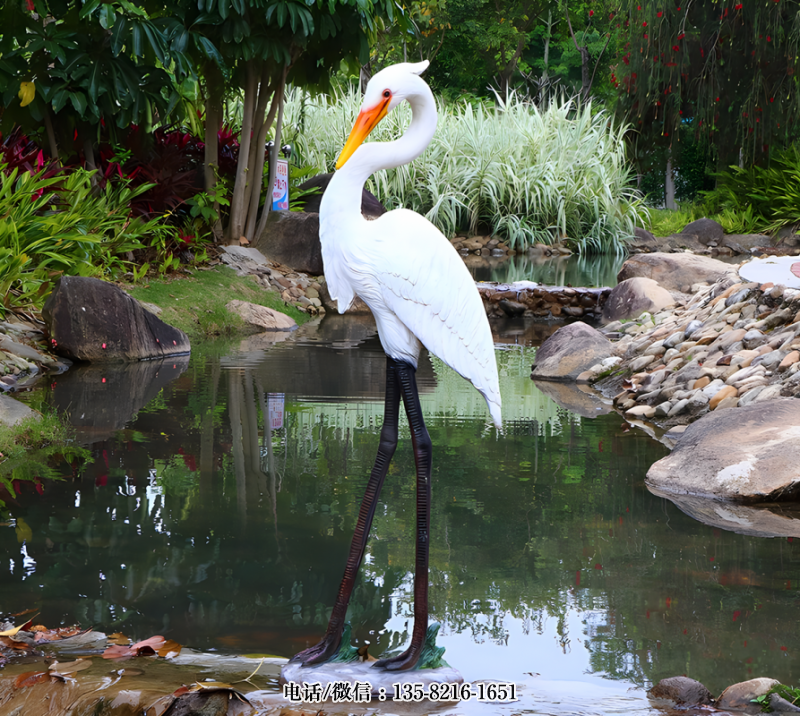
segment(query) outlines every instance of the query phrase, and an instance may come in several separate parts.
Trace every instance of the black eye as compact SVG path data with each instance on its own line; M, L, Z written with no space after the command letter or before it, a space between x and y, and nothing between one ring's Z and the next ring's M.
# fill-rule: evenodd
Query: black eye
M386 89L385 91L384 89L383 96L384 98L388 98L392 95L391 94L390 90Z

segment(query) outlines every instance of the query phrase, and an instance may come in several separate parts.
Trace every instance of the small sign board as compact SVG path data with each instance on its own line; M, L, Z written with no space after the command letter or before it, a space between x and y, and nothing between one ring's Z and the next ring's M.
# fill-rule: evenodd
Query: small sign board
M271 430L276 430L283 427L284 415L284 398L285 394L281 393L268 393L268 418Z
M279 158L277 161L275 180L272 193L273 205L272 210L289 210L289 165L288 160Z

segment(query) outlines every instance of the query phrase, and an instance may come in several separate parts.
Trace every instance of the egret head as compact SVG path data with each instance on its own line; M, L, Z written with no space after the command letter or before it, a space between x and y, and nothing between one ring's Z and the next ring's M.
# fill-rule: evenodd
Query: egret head
M403 101L418 93L421 85L426 86L419 76L428 68L428 60L418 63L403 63L392 65L380 71L371 78L367 86L362 107L353 128L336 164L337 169L341 168L381 120L393 109Z

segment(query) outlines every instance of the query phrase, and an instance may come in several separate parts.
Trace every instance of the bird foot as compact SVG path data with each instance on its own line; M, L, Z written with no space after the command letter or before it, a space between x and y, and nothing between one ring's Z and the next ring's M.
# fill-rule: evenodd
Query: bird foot
M403 653L395 657L379 660L373 664L373 668L383 669L389 671L403 671L413 669L419 661L422 650L422 645L416 646L413 644Z
M300 652L295 655L290 659L290 663L295 663L300 662L302 666L309 666L324 663L328 661L338 652L342 639L342 635L340 631L338 634L326 634L319 643Z

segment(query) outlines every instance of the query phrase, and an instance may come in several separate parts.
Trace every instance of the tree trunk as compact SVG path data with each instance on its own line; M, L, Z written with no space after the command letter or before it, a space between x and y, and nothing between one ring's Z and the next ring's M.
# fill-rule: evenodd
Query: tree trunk
M675 188L673 170L671 159L670 156L667 161L665 177L665 205L668 210L674 210L678 208L675 200Z
M285 71L277 93L278 107L278 114L276 126L275 139L270 159L268 185L268 192L264 208L258 226L256 235L260 236L264 231L269 213L272 207L272 190L275 180L277 168L277 161L281 140L284 105L284 97L285 81L288 70L288 66Z
M52 123L51 114L51 109L49 105L46 105L44 112L44 121L50 149L51 158L55 161L60 164L57 141L55 135Z
M278 107L283 107L283 96L285 89L285 81L288 67L283 70L283 75L272 95L273 99L267 116L261 127L257 141L259 151L256 157L254 177L259 179L253 185L245 235L251 242L257 237L256 224L261 198L265 153L266 136L272 125ZM271 208L271 184L268 185L263 213L267 213ZM275 156L270 156L269 173L274 176L272 172ZM279 141L279 133L276 131L276 149Z
M231 204L230 219L227 234L229 241L237 241L243 234L246 217L245 199L247 195L248 163L250 152L253 118L256 100L257 78L251 59L246 65L246 80L242 126L240 137L239 155Z
M269 98L274 94L274 86L270 79L270 74L266 62L261 71L257 103L253 120L252 137L248 160L248 172L243 205L244 219L244 226L243 233L248 239L252 240L251 218L255 202L255 210L257 213L263 177L264 152L267 129L266 125L267 121L264 116ZM253 216L252 225L256 221Z
M204 184L206 193L212 196L216 194L219 150L218 132L222 121L223 101L223 77L215 63L207 63L203 72L206 79L205 117L204 138L205 142L204 155ZM212 229L215 242L219 243L223 236L221 222L219 218ZM220 206L215 197L214 209L219 217Z

